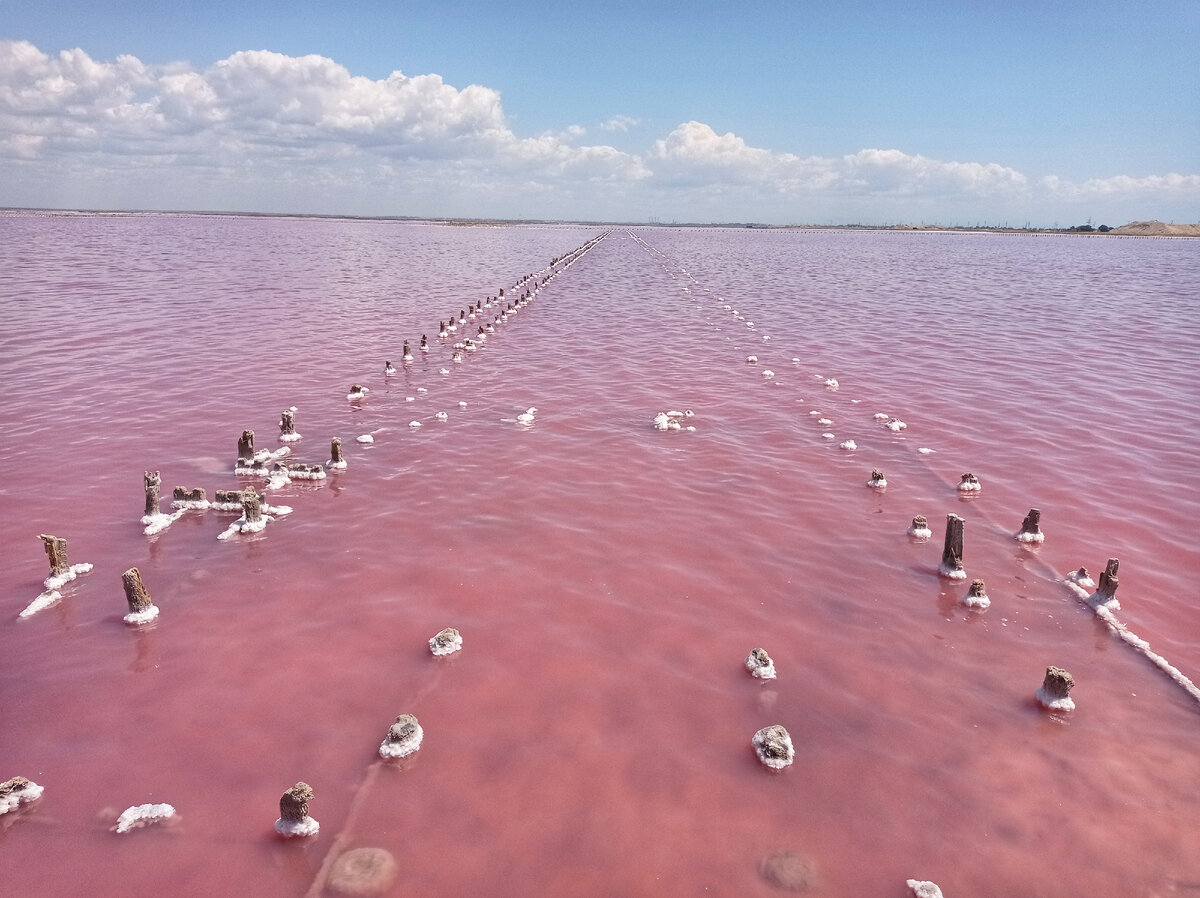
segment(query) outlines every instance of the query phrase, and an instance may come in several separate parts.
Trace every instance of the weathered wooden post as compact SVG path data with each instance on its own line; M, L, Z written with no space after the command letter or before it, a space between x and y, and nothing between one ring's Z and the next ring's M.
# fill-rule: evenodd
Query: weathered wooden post
M281 412L281 418L279 423L280 429L280 434L279 438L281 442L291 442L299 440L300 436L295 429L295 411L291 409L286 409Z
M961 475L960 482L957 487L960 492L976 492L981 490L981 484L977 477L973 473L967 472Z
M977 578L972 581L967 594L962 601L969 607L983 609L990 606L990 599L986 593L986 588L984 580Z
M429 640L431 653L438 656L448 655L461 650L463 642L460 632L454 628L445 628Z
M929 528L927 518L923 515L915 515L907 532L909 535L918 539L922 539L926 540L932 537L932 532Z
M1040 529L1040 510L1032 507L1022 523L1017 539L1023 543L1040 543L1044 541L1045 535Z
M380 756L387 759L405 757L415 752L419 749L423 739L423 731L414 715L408 714L400 714L390 728L379 750Z
M16 776L0 784L0 815L16 810L20 805L29 803L38 799L44 793L44 788L22 776Z
M1115 594L1119 584L1117 573L1119 566L1119 561L1115 558L1110 558L1107 563L1105 571L1100 575L1096 592L1093 597L1096 604L1119 608L1119 604L1116 599Z
M251 525L249 529L256 529L253 525L258 525L257 529L261 529L263 522L261 499L256 492L253 486L248 486L241 494L243 513L246 525Z
M255 453L254 446L254 432L251 430L244 430L238 442L238 451L237 449L238 458L252 459Z
M878 489L884 489L887 485L887 481L883 473L877 469L873 469L871 476L867 484L870 487Z
M774 679L777 675L773 661L765 649L759 647L752 650L745 661L745 666L752 676L762 679Z
M1068 694L1075 684L1072 675L1062 668L1051 666L1047 668L1043 684L1036 692L1037 700L1048 709L1067 711L1074 710L1075 704Z
M794 747L788 731L781 725L772 725L759 730L753 736L752 743L761 762L772 769L781 769L791 764L794 758Z
M60 578L69 573L71 568L67 557L67 543L65 539L50 535L43 534L38 536L44 543L44 548L48 557L50 568L50 579Z
M158 471L144 471L145 505L144 517L154 517L160 515L159 504L159 490L161 483L161 478Z
M943 553L939 571L941 575L951 579L966 579L966 574L962 561L965 520L956 514L948 513Z
M275 823L276 832L286 837L307 836L316 835L319 830L319 823L308 815L308 803L314 796L313 790L307 783L300 781L284 793L280 800L280 817Z
M205 509L209 506L205 489L201 488L189 489L185 487L178 486L174 488L172 505L177 508Z
M144 623L157 617L159 610L153 603L144 585L138 568L134 567L121 574L129 611L124 617L125 622L132 624Z

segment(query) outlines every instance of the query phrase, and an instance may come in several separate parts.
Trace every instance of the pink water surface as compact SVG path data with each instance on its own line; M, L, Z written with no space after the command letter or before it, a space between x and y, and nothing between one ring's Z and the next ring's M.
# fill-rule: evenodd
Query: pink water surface
M393 895L772 895L759 861L777 850L805 853L818 869L813 895L903 896L908 877L938 881L947 896L1184 895L1200 890L1200 706L1105 627L1057 580L1070 569L1121 558L1121 619L1191 678L1200 677L1195 449L1200 435L1200 257L1197 241L876 232L615 229L459 365L436 336L440 320L580 246L605 229L223 217L0 215L0 437L7 473L0 487L0 780L21 773L47 788L40 802L0 818L5 887L11 895L318 895L332 857L349 847L385 847L399 864ZM280 409L297 406L297 461L326 462L331 436L343 438L348 470L269 494L295 510L257 535L217 542L232 514L191 512L155 538L141 533L142 471L161 470L165 508L173 486L233 489L236 440L244 428L274 448ZM18 621L47 572L38 533L66 537L72 561L95 563L52 608ZM937 577L945 515L965 516L967 574L986 579L992 608L973 613L958 602L967 586ZM315 840L284 842L272 832L280 794L300 778L314 786ZM381 765L375 751L395 716L417 714L426 736L416 757ZM119 573L136 564L162 614L152 626L127 628ZM1068 715L1041 712L1032 697L1050 663L1073 672L1078 710ZM749 739L775 722L791 730L797 760L778 774L758 764ZM177 825L118 836L108 830L123 808L150 801L176 805ZM1046 545L1026 550L1011 536L1031 506L1042 510ZM425 332L434 349L387 379L382 366ZM778 680L754 681L741 665L756 645L776 659ZM463 652L434 659L426 640L446 625L463 632ZM655 412L687 408L695 432L656 432ZM914 544L904 531L915 513L928 515L936 538ZM954 488L962 471L977 473L984 490L967 501ZM908 422L899 434L882 428L876 411ZM886 492L864 486L874 467L886 472ZM345 399L353 382L372 390L362 403Z

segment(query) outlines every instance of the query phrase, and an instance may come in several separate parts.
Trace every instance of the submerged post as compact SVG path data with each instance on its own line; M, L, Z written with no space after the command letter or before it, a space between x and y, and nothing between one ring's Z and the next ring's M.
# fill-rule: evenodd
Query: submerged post
M1040 510L1032 507L1024 519L1017 537L1019 541L1027 543L1043 542L1045 537L1040 528Z
M161 484L161 478L158 471L145 471L144 476L145 498L145 516L156 516L160 514L159 507L159 488Z
M315 835L319 830L319 823L308 815L308 803L314 796L313 790L307 783L300 781L284 793L280 800L280 817L275 823L276 832L287 837Z
M907 532L909 535L921 539L929 539L932 535L926 516L922 515L915 515Z
M1117 573L1119 565L1118 558L1109 558L1105 570L1099 578L1095 599L1100 603L1104 604L1115 602L1115 593L1119 584Z
M342 453L342 443L340 437L334 437L331 441L331 455L330 466L344 466L345 462Z
M138 568L134 567L121 574L129 612L124 618L127 623L141 623L156 617L159 611L154 605L144 585Z
M966 579L966 574L962 562L965 519L951 512L947 517L947 522L943 554L939 571L942 575L952 579Z
M244 430L238 442L238 458L252 458L254 455L254 432L251 430Z
M1053 666L1047 668L1043 684L1036 692L1036 696L1039 702L1048 709L1068 711L1075 709L1075 704L1068 694L1075 684L1072 676L1067 670Z
M253 486L248 486L241 496L244 517L247 524L253 524L262 522L262 516L261 499L256 492Z
M990 598L986 595L985 580L977 578L972 581L967 594L962 601L969 607L976 608L986 608L990 606Z
M69 572L70 568L67 553L67 543L65 539L50 535L38 535L42 541L49 560L51 577L59 577Z
M289 408L281 412L280 427L280 439L284 441L292 441L299 438L295 430L295 412Z
M960 482L957 487L960 492L975 492L981 490L981 484L977 477L973 473L967 472L961 475Z

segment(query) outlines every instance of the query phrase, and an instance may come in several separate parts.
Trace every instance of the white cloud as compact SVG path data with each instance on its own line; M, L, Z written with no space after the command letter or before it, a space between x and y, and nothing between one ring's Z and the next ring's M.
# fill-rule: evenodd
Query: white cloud
M641 120L636 117L625 115L616 115L599 124L599 128L604 131L625 133L632 127L640 124Z
M50 56L26 41L0 41L0 204L112 204L143 207L237 208L249 198L276 197L274 208L335 212L633 218L664 212L683 220L904 220L954 210L954 214L1029 217L1031 208L1076 210L1096 204L1098 216L1136 202L1138 206L1200 203L1200 175L1119 176L1076 183L1053 176L1032 181L1016 169L994 163L942 161L893 149L864 149L840 157L806 157L754 146L733 132L720 133L701 121L686 121L638 154L586 142L587 130L575 124L536 137L521 137L510 129L497 91L475 84L458 90L434 74L408 76L399 71L379 80L354 75L331 59L316 55L294 57L263 50L238 52L202 70L184 64L148 65L128 55L103 63L76 49ZM598 127L624 133L640 120L619 114Z

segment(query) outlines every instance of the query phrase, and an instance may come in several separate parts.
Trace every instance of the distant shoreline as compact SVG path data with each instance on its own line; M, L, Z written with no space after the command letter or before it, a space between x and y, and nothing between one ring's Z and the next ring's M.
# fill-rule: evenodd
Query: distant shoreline
M128 210L35 208L31 207L0 207L0 215L29 214L60 216L131 216L197 216L361 221L368 222L420 222L453 226L482 227L525 225L568 225L594 227L677 228L726 228L754 230L883 231L1014 234L1019 235L1059 235L1093 237L1200 237L1200 224L1172 224L1155 220L1131 222L1108 230L1080 230L1080 226L1062 228L926 225L897 224L893 225L842 224L834 225L808 224L773 225L750 222L647 222L568 219L505 219L408 216L367 216L309 213L133 209Z

